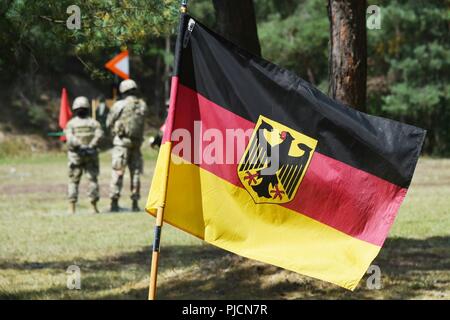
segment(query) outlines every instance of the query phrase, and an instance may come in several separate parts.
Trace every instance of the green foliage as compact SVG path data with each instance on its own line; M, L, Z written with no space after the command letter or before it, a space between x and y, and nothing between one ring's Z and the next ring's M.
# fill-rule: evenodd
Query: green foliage
M73 37L76 43L76 50L83 53L90 53L94 52L100 48L111 47L115 48L132 46L135 53L143 53L147 43L153 37L159 37L171 33L176 23L178 14L178 0L161 0L157 1L137 0L120 1L102 0L91 0L80 5L82 14L82 18L83 24L81 29L73 32Z
M381 8L381 30L368 30L368 98L369 112L413 124L427 129L426 152L436 154L450 154L450 108L448 79L450 74L449 21L449 1L434 0L428 1L386 0L382 1L369 1L368 5L375 4ZM256 13L259 21L258 30L264 57L293 71L325 91L328 78L328 54L329 24L327 14L326 2L318 0L307 0L295 1L255 0Z
M328 48L329 28L326 5L320 0L315 0L295 2L291 1L256 1L257 15L265 17L263 22L259 24L259 35L262 47L263 56L269 60L276 62L284 67L294 71L304 78L317 85L327 81L328 55ZM273 11L276 7L280 7L282 2L286 2L285 6L281 6L286 10ZM264 15L263 7L269 11Z
M120 48L128 48L137 54L142 55L147 54L156 38L172 34L177 21L178 11L178 0L160 0L156 1L138 0L126 0L122 1L108 0L97 0L83 1L78 4L81 10L81 30L69 30L66 26L66 22L70 15L66 13L67 8L74 3L70 0L62 0L50 2L42 0L29 1L25 0L9 0L0 7L0 39L2 45L0 49L0 68L5 69L9 75L19 74L22 69L30 68L29 64L33 64L37 68L45 67L52 68L61 64L68 55L75 54L92 73L99 72L94 67L96 58L106 51L110 53L116 51ZM84 62L84 57L94 57L91 62ZM50 52L53 59L47 59Z
M295 12L299 5L304 5L305 2L309 2L306 0L255 0L255 10L256 16L258 21L262 21L266 19L271 15L275 14L280 16L283 19L292 16Z
M385 84L386 92L369 91L371 102L380 105L383 114L423 127L428 130L426 145L426 152L443 154L450 152L450 108L448 76L450 72L449 19L448 12L445 6L445 1L403 1L398 0L386 2L380 5L382 9L382 30L368 31L369 41L369 59L371 59L369 75L382 78Z
M38 125L45 123L46 119L48 118L48 114L47 110L39 106L33 105L28 110L28 116L30 119L31 123Z
M67 14L65 9L74 2L70 0L49 1L41 0L0 0L0 76L7 85L24 75L45 71L49 72L70 73L67 67L68 57L76 57L92 78L112 83L112 75L103 68L105 57L109 57L122 48L128 48L142 59L139 64L132 64L139 74L151 81L155 92L161 92L163 65L172 65L173 55L165 50L164 37L170 36L173 40L178 14L179 0L102 0L80 1L82 26L80 30L68 30L66 26ZM450 109L448 76L450 72L449 27L449 0L410 1L406 0L369 0L367 5L376 4L381 8L381 30L368 30L368 105L370 113L398 119L427 129L426 152L442 154L450 153ZM329 26L326 0L254 0L263 57L295 72L323 90L327 88ZM216 26L214 7L211 0L194 0L189 2L189 12L214 30ZM38 124L43 113L38 110L28 110L29 114ZM29 98L34 106L35 99Z
M190 14L197 19L209 27L214 29L216 26L216 21L214 9L212 0L194 0L189 2L189 14Z
M450 72L449 21L448 1L434 0L430 1L383 0L369 1L368 5L375 4L381 8L381 30L368 30L368 105L370 113L400 120L427 129L426 152L436 154L450 154L450 109L448 76ZM255 0L256 14L259 22L258 29L263 55L267 59L295 72L325 91L327 86L328 74L328 52L329 30L326 2L319 0L302 0L298 1L282 0Z

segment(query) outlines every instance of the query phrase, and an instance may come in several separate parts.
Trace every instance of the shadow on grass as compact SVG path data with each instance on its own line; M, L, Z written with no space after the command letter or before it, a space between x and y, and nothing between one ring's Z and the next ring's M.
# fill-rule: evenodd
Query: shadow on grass
M382 290L370 290L366 288L366 276L355 291L351 292L333 285L265 264L243 258L211 246L176 246L162 247L158 293L159 299L359 299L381 298L386 299L403 299L424 297L435 298L447 298L450 290L450 237L433 237L423 240L400 238L388 239L384 247L374 263L382 269ZM19 263L0 261L0 269L11 269L23 272L44 270L50 273L61 274L69 265L78 264L82 270L82 289L77 293L73 293L65 287L65 283L41 290L19 291L15 288L7 291L3 287L0 291L0 299L35 299L44 298L69 299L73 298L132 299L146 299L147 295L151 248L144 248L138 251L99 260L87 260L38 263Z

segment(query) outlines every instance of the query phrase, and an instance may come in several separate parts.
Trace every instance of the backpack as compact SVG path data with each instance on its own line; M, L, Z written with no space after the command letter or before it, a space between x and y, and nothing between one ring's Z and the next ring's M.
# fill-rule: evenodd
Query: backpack
M125 104L121 110L119 117L115 124L115 132L121 137L125 137L134 140L139 140L143 139L144 123L144 111L139 100L135 98L134 100L129 99Z

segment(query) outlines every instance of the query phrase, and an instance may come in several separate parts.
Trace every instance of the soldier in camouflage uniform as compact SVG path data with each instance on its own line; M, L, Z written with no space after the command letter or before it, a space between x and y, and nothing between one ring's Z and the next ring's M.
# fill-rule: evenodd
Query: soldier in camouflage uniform
M89 188L88 195L91 201L92 209L94 213L98 213L97 204L99 197L99 188L97 180L99 172L99 162L97 148L98 143L103 135L100 123L89 117L90 106L87 97L77 97L74 101L72 109L75 115L68 123L65 130L65 134L67 139L69 173L68 196L70 204L68 212L75 213L75 209L78 198L78 188L81 177L84 171L89 181Z
M119 206L118 202L123 184L123 177L128 166L130 172L131 188L132 210L139 211L138 202L140 195L140 175L143 169L143 162L140 148L143 141L145 113L147 108L144 101L136 97L137 85L132 79L121 81L119 88L122 99L117 101L113 106L108 114L107 125L113 136L112 167L112 175L110 195L111 201L111 211L115 212L119 211Z

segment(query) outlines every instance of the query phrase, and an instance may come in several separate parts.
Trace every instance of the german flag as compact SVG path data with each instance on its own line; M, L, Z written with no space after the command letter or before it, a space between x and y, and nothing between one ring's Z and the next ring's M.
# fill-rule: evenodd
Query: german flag
M410 184L426 131L409 125L359 112L331 99L307 82L290 72L245 51L211 31L188 15L182 14L175 56L175 73L172 79L171 100L166 127L146 207L150 214L155 215L157 207L164 207L164 221L219 247L243 256L278 266L353 290L381 248Z

